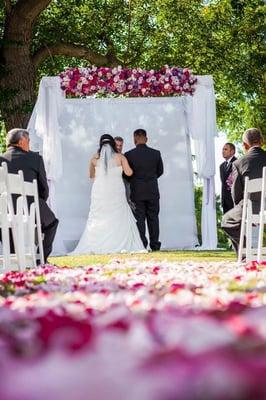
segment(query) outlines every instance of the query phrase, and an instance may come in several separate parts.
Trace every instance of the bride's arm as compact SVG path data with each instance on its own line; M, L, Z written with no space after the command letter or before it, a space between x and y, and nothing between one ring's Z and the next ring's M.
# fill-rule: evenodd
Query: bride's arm
M90 160L89 167L89 177L92 179L96 178L95 177L95 163L96 161L95 156Z
M128 176L132 176L133 175L133 171L129 165L127 158L123 155L119 155L121 156L121 163L124 174Z

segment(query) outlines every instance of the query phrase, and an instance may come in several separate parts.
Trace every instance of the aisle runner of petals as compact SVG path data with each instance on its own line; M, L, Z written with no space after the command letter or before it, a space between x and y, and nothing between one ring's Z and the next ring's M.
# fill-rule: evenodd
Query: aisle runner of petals
M253 263L239 267L233 262L211 263L142 262L129 259L121 262L115 260L108 264L76 268L59 268L48 265L37 270L24 273L10 273L0 276L0 399L5 400L102 400L106 399L141 400L231 400L266 399L266 266Z

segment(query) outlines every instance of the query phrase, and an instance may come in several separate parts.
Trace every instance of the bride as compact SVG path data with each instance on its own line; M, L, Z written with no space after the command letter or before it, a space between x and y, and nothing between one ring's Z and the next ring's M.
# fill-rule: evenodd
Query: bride
M89 174L90 178L94 179L91 195L91 202L89 214L86 226L77 246L70 255L85 254L97 254L127 252L145 252L138 230L135 219L127 202L124 183L122 177L122 173L128 176L132 176L133 172L129 165L127 160L124 155L117 153L114 140L111 135L105 134L100 137L99 149L96 155L91 159L89 167Z

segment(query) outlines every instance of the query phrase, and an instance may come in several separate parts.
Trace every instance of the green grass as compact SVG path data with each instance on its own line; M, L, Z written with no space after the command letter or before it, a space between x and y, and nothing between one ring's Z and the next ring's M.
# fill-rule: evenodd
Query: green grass
M225 260L235 261L236 257L233 252L227 251L218 250L216 251L163 251L144 254L122 254L100 255L90 255L71 257L73 256L55 257L50 257L49 260L50 263L60 266L84 266L98 264L104 264L109 262L110 260L115 259L123 260L132 258L133 259L138 259L141 261L149 260L160 261L164 260L173 261L201 261L205 262L218 261L227 261Z

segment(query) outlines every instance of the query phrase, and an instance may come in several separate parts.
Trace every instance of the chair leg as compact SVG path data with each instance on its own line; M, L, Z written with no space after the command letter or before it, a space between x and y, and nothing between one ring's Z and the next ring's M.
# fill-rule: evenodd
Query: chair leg
M244 245L244 241L246 226L245 219L243 219L242 222L241 226L240 239L238 253L238 264L241 264L243 255Z
M262 256L263 238L264 225L263 216L261 212L260 214L260 219L259 230L258 247L257 261L260 262L262 261Z
M246 261L248 262L252 260L252 230L251 215L250 204L247 211L247 219L246 238Z
M2 238L3 258L3 269L5 273L11 269L10 250L10 241L8 223L7 202L6 198L1 197L0 203L1 221L1 230Z
M17 245L18 253L17 251L18 261L18 266L20 271L24 271L26 267L25 250L25 236L24 232L23 211L23 207L22 198L17 199L17 213L15 217L15 222L17 230Z
M29 242L30 252L30 256L32 260L32 264L35 268L37 264L36 261L35 240L35 207L34 203L32 203L30 208L29 225L28 223L29 233Z
M44 262L44 258L43 243L43 235L41 231L41 227L40 222L37 221L37 236L38 242L39 254L40 262L43 266Z
M246 219L246 215L247 211L245 206L244 204L242 215L242 221L241 225L240 236L238 252L238 264L241 264L243 255L244 241L245 234L247 229Z

